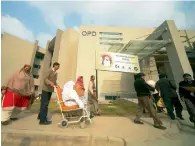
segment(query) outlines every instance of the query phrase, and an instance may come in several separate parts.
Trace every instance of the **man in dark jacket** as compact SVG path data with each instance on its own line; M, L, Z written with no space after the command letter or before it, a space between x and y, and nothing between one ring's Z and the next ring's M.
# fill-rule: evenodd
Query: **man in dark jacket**
M177 117L183 120L184 120L182 116L182 112L183 108L179 100L178 95L176 91L176 85L174 85L171 81L167 79L166 74L160 74L159 76L160 80L156 83L156 88L160 93L161 97L162 97L168 113L171 119L173 120L175 119L174 108L175 107Z
M191 119L189 120L195 124L195 92L192 92L185 89L185 87L194 87L195 89L195 80L192 80L192 78L190 74L186 73L183 75L184 81L181 81L179 84L179 91L180 97L183 99L184 98L188 113L189 113L190 117L189 119Z
M134 83L134 86L137 93L138 99L138 104L137 108L136 117L134 121L135 123L139 124L143 124L140 119L143 109L147 109L147 110L150 114L154 121L154 126L155 128L164 129L162 130L166 129L162 124L161 120L159 119L153 106L153 101L152 103L151 95L150 91L154 91L154 88L153 88L146 83L144 79L146 74L140 73L135 77L137 77Z

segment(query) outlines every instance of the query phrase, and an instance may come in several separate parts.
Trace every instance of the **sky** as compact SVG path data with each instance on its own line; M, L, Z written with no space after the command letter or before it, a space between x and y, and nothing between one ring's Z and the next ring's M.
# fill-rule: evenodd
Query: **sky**
M195 1L185 1L181 2L177 1L122 1L96 1L92 0L84 1L57 1L59 2L52 1L48 2L44 1L26 1L22 2L12 1L2 1L1 6L1 31L2 33L6 32L13 35L32 42L38 40L41 47L46 47L46 42L54 37L58 28L64 31L68 28L72 27L79 32L79 28L81 25L96 26L114 26L137 27L157 27L166 20L174 20L178 29L191 29L195 30Z

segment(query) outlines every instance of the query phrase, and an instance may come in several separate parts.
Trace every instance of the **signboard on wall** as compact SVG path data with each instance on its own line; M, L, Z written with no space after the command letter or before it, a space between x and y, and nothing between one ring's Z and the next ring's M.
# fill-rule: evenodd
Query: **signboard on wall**
M134 55L130 55L118 53L109 52L99 53L101 52L96 52L96 69L99 70L111 71L120 72L138 73L140 72L140 68L138 58L138 56Z
M94 31L82 31L82 36L96 36L96 32Z

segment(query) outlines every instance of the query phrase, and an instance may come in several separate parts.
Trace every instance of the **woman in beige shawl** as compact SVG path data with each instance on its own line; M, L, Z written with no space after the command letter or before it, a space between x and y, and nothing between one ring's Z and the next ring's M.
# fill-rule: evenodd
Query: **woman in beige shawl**
M12 76L10 78L2 87L1 90L3 98L2 101L1 118L1 122L4 126L5 125L9 124L9 120L16 120L18 115L21 111L26 109L29 105L29 100L34 94L34 81L32 76L30 72L31 68L31 66L29 65L25 65L21 70L17 72Z
M96 115L101 115L99 113L99 109L98 100L96 94L95 80L95 76L93 74L90 79L89 85L88 88L88 101L90 106L92 106L92 111L90 112L92 112Z

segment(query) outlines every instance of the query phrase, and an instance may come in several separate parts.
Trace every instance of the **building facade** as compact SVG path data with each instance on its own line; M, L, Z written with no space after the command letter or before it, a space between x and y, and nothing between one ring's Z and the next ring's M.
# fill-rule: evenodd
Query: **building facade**
M75 81L78 76L83 76L85 88L87 89L88 85L91 75L95 75L97 79L97 87L99 100L104 101L106 96L133 96L134 90L133 84L134 82L134 74L130 73L114 72L96 70L96 51L105 52L115 49L113 50L123 50L118 53L126 53L131 54L131 51L128 52L128 48L132 48L132 40L140 41L141 44L137 46L140 50L138 54L141 53L147 56L143 59L140 59L140 65L141 71L145 73L147 79L152 79L156 81L158 80L158 74L163 72L166 73L173 82L178 83L182 78L183 73L187 72L193 74L195 70L195 36L195 30L178 30L174 22L175 21L165 21L162 25L156 28L136 28L126 27L80 26L80 33L71 28L64 31L58 29L54 38L48 42L45 49L38 46L38 40L34 43L30 43L9 35L7 34L3 34L2 43L2 81L17 69L27 62L34 66L32 71L35 81L35 88L41 93L41 86L43 83L43 75L51 66L54 62L58 62L61 64L58 76L58 84L63 88L64 83L70 80ZM144 49L148 48L158 40L170 41L171 42L161 48L157 48L150 54L144 54ZM148 41L152 43L140 49L142 41ZM18 60L11 65L7 67L7 62L13 62L14 60ZM15 56L8 54L14 51ZM26 57L21 57L23 53ZM20 48L17 50L14 48ZM134 46L135 50L136 46ZM87 90L86 91L87 96Z

